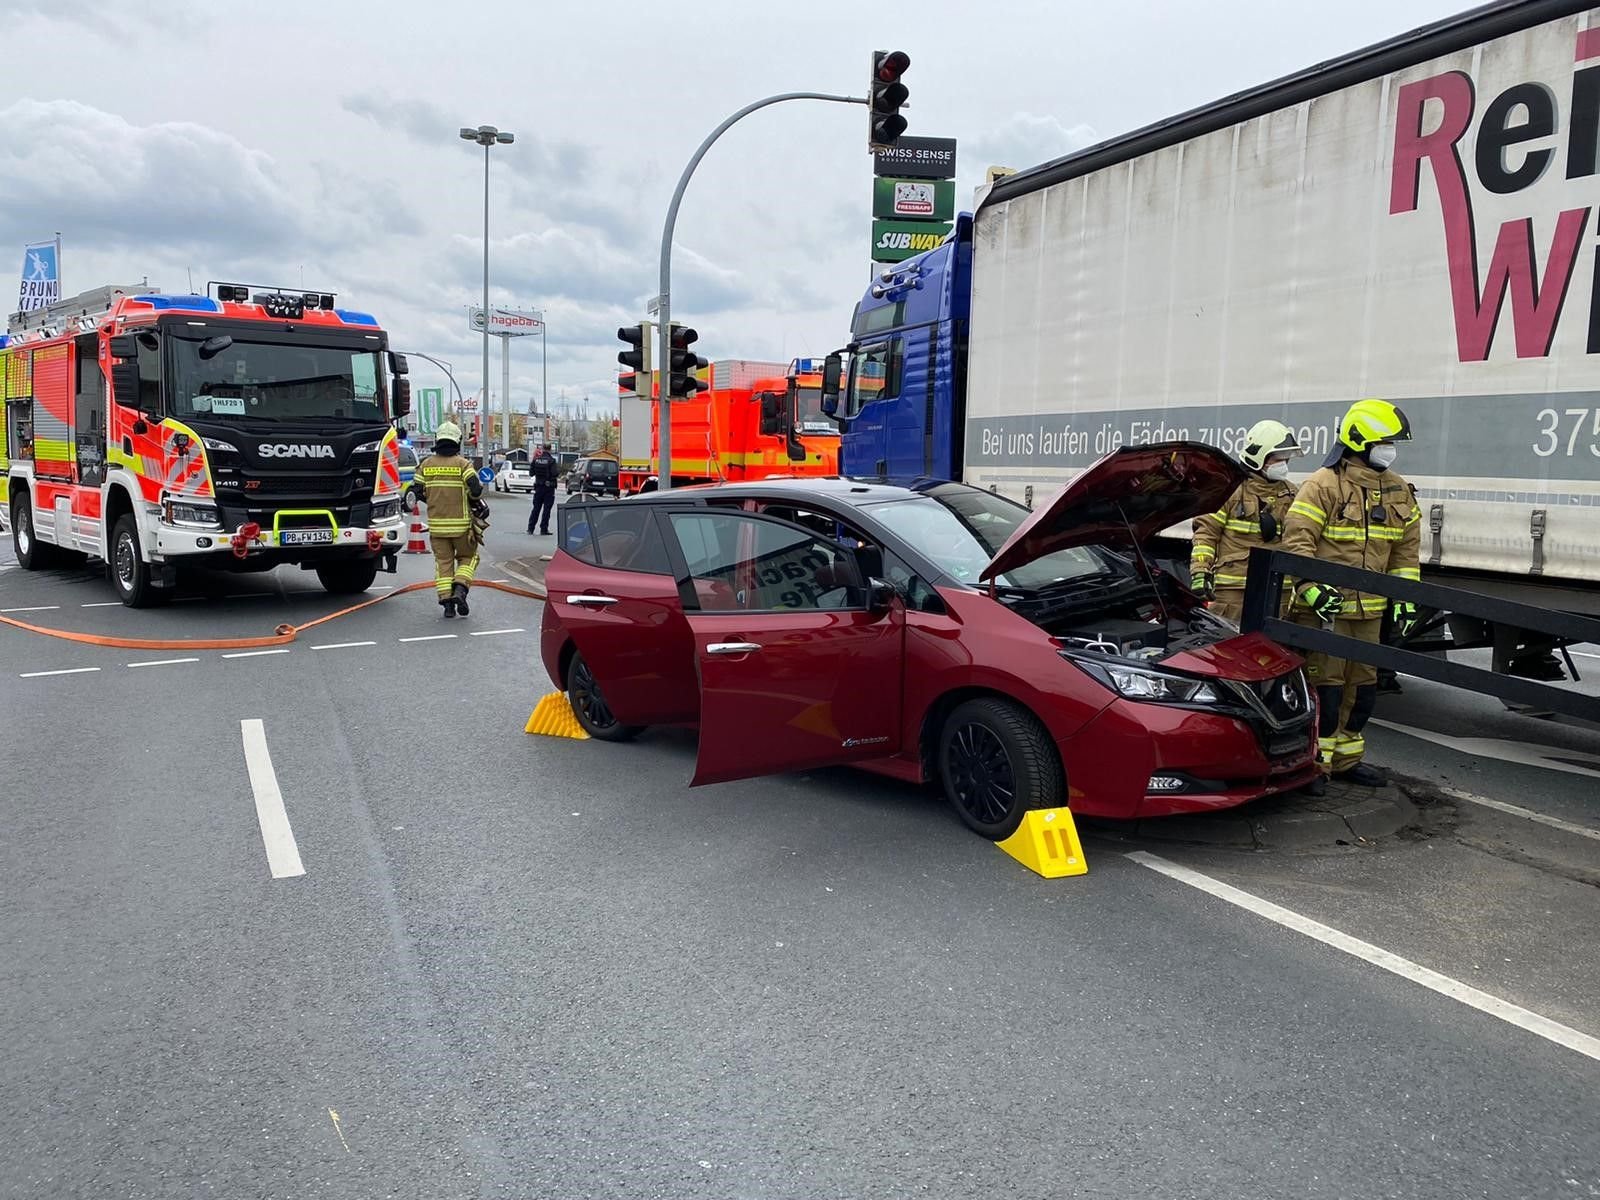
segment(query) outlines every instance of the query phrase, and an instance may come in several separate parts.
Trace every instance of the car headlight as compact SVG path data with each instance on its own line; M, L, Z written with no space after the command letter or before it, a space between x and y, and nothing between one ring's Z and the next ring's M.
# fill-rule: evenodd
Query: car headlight
M237 447L228 442L207 437L202 437L202 443L206 449L216 452L225 452L238 453Z
M398 498L375 503L372 507L371 518L374 522L387 520L397 517L400 511L401 502Z
M1101 657L1096 657L1061 651L1062 656L1072 662L1105 686L1124 698L1147 702L1214 706L1224 704L1223 698L1211 682L1175 673Z
M164 505L164 518L168 524L187 524L214 527L219 525L218 511L215 505L184 503L167 500Z

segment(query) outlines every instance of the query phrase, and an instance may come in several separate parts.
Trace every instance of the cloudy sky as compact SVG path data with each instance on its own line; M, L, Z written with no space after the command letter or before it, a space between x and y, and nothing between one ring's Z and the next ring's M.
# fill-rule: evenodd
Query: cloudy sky
M1022 168L1459 11L1461 0L1349 0L1320 4L1222 0L1196 6L1151 0L894 4L697 0L667 4L522 1L492 7L407 0L213 3L0 0L6 51L0 103L0 267L27 242L62 232L66 291L145 280L169 292L229 278L332 290L388 327L395 346L450 360L464 389L479 386L480 347L464 311L482 289L482 150L457 138L459 126L489 123L516 132L516 144L492 152L491 299L548 312L550 400L590 398L590 415L613 404L617 326L640 319L655 288L660 225L676 177L702 137L731 111L766 94L797 89L862 95L872 48L907 50L910 133L958 138L959 206L991 163ZM783 359L837 348L868 274L871 168L861 107L796 102L760 112L726 134L695 174L679 222L674 260L673 315L698 328L707 358ZM514 343L512 399L519 410L540 393L537 341ZM418 361L417 384L444 383ZM500 390L497 341L490 384Z

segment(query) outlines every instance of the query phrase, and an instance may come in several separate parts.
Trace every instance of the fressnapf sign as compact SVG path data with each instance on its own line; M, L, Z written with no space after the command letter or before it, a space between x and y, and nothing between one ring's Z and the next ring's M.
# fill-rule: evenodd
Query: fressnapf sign
M541 312L494 306L490 310L488 332L493 335L520 336L539 334L545 329ZM484 330L484 309L475 306L470 309L470 324L474 331L480 332Z
M946 138L902 137L891 146L878 150L875 155L875 175L939 180L955 178L957 140Z

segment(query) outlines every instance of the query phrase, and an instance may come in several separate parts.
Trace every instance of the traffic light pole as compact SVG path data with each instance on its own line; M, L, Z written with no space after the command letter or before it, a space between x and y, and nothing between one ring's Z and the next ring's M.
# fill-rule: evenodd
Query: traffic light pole
M672 240L680 204L693 173L709 149L726 130L746 116L760 109L777 103L795 100L813 100L851 104L869 104L866 98L818 93L796 92L775 95L755 102L739 110L718 125L701 144L687 164L679 180L668 209L662 235L657 320L660 346L663 357L659 406L659 447L658 490L667 490L671 488L670 387L670 288Z

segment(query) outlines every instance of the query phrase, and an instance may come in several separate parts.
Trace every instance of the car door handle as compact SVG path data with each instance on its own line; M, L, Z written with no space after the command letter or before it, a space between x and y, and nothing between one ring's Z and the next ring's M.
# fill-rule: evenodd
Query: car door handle
M708 654L723 655L729 655L756 652L762 649L761 644L747 642L708 643L706 650Z
M595 594L570 594L566 598L567 603L582 606L601 607L615 604L619 602L617 598Z

